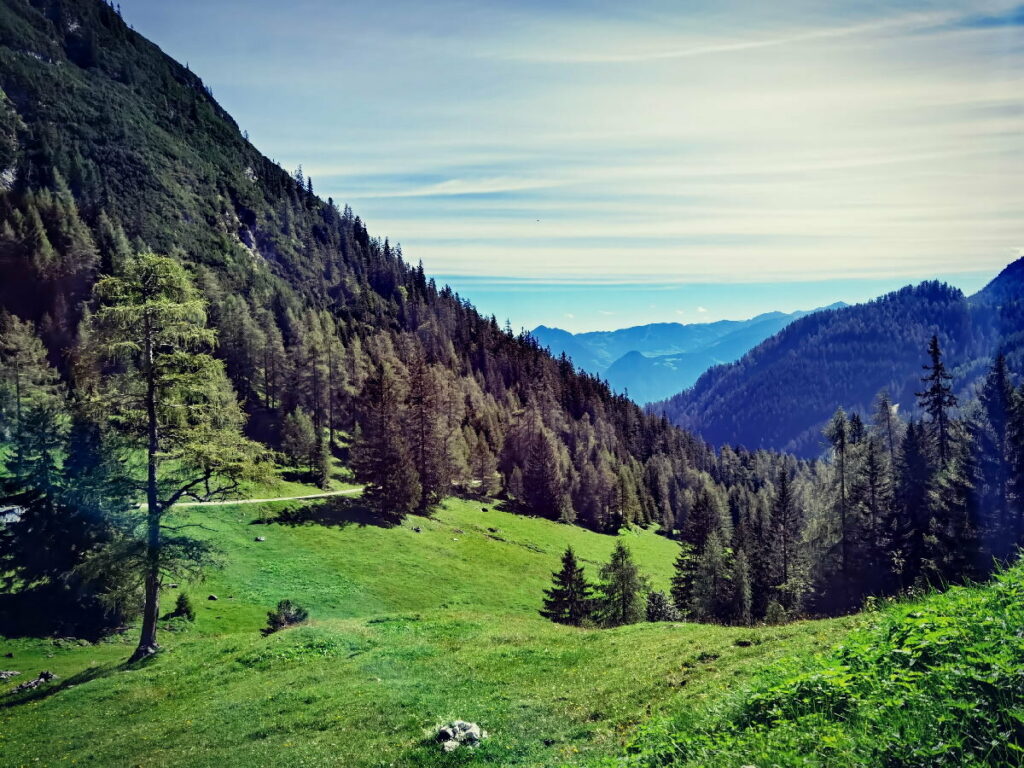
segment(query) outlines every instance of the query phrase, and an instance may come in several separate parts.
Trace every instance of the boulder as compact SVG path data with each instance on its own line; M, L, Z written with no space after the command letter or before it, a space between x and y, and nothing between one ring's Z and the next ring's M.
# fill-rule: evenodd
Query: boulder
M451 752L461 747L476 748L482 740L488 737L487 733L477 724L461 720L455 720L439 728L436 739L440 744L443 752Z
M212 594L210 594L207 599L210 601L216 601L219 599L216 595Z
M5 681L10 679L21 674L19 671L9 670L4 671L0 669L0 681Z

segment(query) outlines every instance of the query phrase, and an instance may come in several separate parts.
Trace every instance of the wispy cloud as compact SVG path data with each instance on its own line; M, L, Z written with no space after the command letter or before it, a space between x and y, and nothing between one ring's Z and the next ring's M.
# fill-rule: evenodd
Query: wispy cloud
M579 0L571 3L441 0L427 5L409 0L336 4L299 0L285 7L270 0L231 2L121 0L127 19L201 74L262 149L290 168L302 163L320 194L352 204L374 232L402 242L405 254L435 272L504 281L505 291L525 293L541 285L907 278L1001 268L1024 244L1024 9L1019 0L905 0L896 4L786 0L778 3ZM646 311L694 315L692 298ZM549 301L554 321L568 308Z

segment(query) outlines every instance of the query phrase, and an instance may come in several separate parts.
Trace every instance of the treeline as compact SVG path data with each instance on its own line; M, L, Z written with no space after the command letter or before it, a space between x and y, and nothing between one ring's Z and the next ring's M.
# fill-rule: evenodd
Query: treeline
M742 463L733 463L731 449L723 450L719 464L721 487L701 490L679 532L682 547L671 588L674 603L685 616L698 620L742 624L763 620L773 623L797 616L839 614L859 609L866 599L985 577L1000 563L1013 559L1024 542L1024 384L1016 389L1003 357L998 355L973 401L958 403L937 337L930 341L924 379L917 395L922 417L905 421L886 392L878 395L871 415L836 411L823 433L830 447L826 461L782 466L771 481L757 489L742 480Z

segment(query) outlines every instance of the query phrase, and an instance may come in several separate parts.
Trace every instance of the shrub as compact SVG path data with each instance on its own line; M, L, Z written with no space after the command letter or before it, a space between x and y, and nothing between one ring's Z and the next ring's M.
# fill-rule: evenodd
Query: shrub
M267 627L262 630L263 635L268 635L290 626L303 623L308 619L308 611L304 608L290 600L281 600L275 610L268 612L268 618Z
M663 592L657 591L652 591L647 595L646 614L647 622L675 622L682 621L682 615L672 602Z
M179 618L183 619L189 622L195 622L195 611L188 594L183 592L178 595L176 600L174 609L166 618L170 619Z

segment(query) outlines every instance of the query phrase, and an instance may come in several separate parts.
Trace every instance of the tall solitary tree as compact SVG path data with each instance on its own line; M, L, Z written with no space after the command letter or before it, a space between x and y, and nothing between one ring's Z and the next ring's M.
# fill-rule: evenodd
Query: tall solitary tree
M581 625L590 615L593 605L591 585L587 582L583 569L578 563L574 552L570 545L562 555L562 567L552 574L553 586L544 592L545 596L540 614L554 622L576 626Z
M131 659L136 661L156 652L160 586L164 577L192 572L207 552L203 544L180 533L182 526L170 526L165 518L183 497L206 500L231 494L243 480L267 477L263 448L241 436L244 417L221 363L209 354L215 342L214 332L206 327L205 305L182 265L173 259L145 252L129 259L121 276L101 278L94 289L100 306L92 317L91 338L106 365L95 392L95 405L129 444L144 456L138 483L147 500L141 541L121 553L137 563L144 593L143 620L139 643Z
M930 427L940 469L945 469L951 457L951 411L958 405L957 398L953 395L951 385L952 377L946 369L937 335L933 335L928 347L929 363L923 367L927 374L921 379L925 386L923 391L916 393L923 410L928 414L931 420Z

